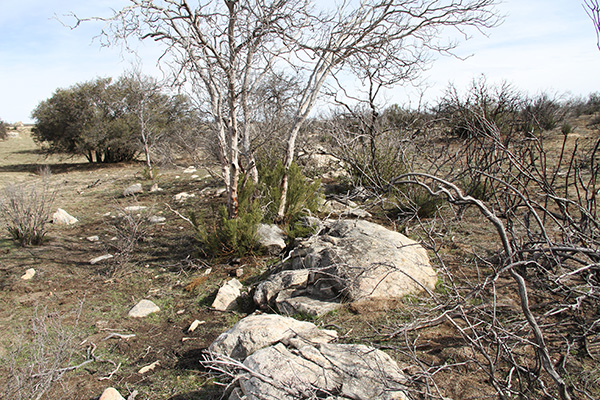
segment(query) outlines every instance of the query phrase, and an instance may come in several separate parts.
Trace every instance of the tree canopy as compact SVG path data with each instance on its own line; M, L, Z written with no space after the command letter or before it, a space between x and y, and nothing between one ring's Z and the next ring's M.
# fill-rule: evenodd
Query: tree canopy
M64 89L57 89L50 98L41 102L31 113L36 122L32 132L35 140L40 143L46 143L50 152L85 156L89 162L117 162L133 160L150 145L151 141L172 131L191 112L188 100L181 96L171 96L161 91L159 86L153 78L125 75L115 81L111 78L99 78Z

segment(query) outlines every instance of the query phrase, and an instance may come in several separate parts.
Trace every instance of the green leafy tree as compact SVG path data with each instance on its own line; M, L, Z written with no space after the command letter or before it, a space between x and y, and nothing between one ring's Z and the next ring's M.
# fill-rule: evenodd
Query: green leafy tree
M172 97L162 92L160 86L155 80L136 74L124 76L113 82L112 78L102 78L78 84L66 89L57 89L50 98L41 102L31 114L36 121L33 131L34 139L40 143L47 143L50 152L85 156L89 162L117 162L134 160L140 153L145 153L148 166L151 172L150 150L153 143L159 138L166 136L179 126L178 120L184 120L191 108L187 99L180 96Z
M7 125L4 121L0 119L0 140L6 139L7 137Z

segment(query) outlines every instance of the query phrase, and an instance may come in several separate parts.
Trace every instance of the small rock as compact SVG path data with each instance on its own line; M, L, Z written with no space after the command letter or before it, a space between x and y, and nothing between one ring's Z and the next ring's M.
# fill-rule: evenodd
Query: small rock
M138 371L138 374L144 374L148 372L152 371L158 366L160 366L160 362L157 360L151 364L143 367Z
M243 276L244 272L243 268L239 267L241 268L237 268L235 271L236 278L239 278Z
M143 299L130 310L128 314L129 317L138 318L145 317L155 312L161 311L160 309L156 304L149 300Z
M136 183L126 188L123 192L123 196L125 197L141 193L143 193L142 183Z
M237 300L241 293L240 290L243 286L237 279L233 278L225 284L220 288L214 301L212 307L219 311L226 311L231 310L235 308L237 304Z
M183 173L190 174L192 174L196 172L197 170L194 166L190 166L184 170Z
M151 186L150 191L152 193L162 191L163 189L158 186L158 183L155 183Z
M195 194L191 194L186 192L181 192L181 193L174 195L173 198L175 201L182 202L189 198L195 197Z
M166 218L162 216L152 216L149 218L149 222L152 223L164 223L166 220Z
M94 265L103 261L113 258L113 255L109 254L106 254L92 259L92 260L89 261L90 264Z
M52 220L54 224L63 225L71 225L77 223L78 221L77 219L69 214L64 210L60 208L59 207L52 217Z
M129 206L124 208L124 211L127 212L135 212L143 210L147 208L146 206L142 206L139 205L135 206Z
M199 178L199 175L195 174L191 176L192 179L196 179Z
M99 400L125 400L115 388L109 387L103 392Z
M205 321L194 320L188 329L188 332L194 332L198 327L199 326L205 323Z
M181 314L185 313L185 309L181 309L176 312L177 315L181 315Z
M28 268L23 276L21 276L22 281L23 280L28 280L32 279L35 275L36 274L36 270L33 268Z
M207 268L204 272L204 274L205 276L210 274L212 272L212 268Z
M86 238L87 240L91 242L95 242L99 241L99 236L95 235L94 236L90 236Z

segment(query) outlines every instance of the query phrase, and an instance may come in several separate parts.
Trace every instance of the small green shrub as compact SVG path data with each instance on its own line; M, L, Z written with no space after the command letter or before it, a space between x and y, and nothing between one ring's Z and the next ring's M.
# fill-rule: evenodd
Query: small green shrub
M259 202L254 199L254 186L248 181L245 186L240 188L238 195L239 206L237 218L233 219L229 218L225 205L219 207L216 218L208 222L206 217L192 212L188 217L196 228L199 241L204 247L204 251L207 255L216 256L243 256L258 250L256 235L258 224L263 220L263 213Z
M285 213L285 218L283 222L287 231L288 235L292 238L305 236L311 233L311 228L304 225L301 221L302 217L312 213L317 213L322 203L322 196L320 192L320 181L318 180L311 183L303 174L301 169L296 163L292 163L289 172L288 198ZM259 169L260 175L260 179L258 189L258 197L265 211L264 220L267 222L273 222L276 218L280 203L281 187L281 182L284 172L284 168L280 160L274 167L265 165Z
M430 218L434 216L443 202L443 199L437 196L432 195L425 189L419 186L413 185L401 185L396 196L400 210L412 215L416 215L420 218Z
M562 124L561 129L561 133L565 135L566 135L572 132L572 127L570 124L565 122L565 123Z
M238 190L238 217L233 219L229 218L225 206L219 207L216 218L210 219L193 212L189 214L189 219L196 228L199 241L203 245L205 254L213 256L232 256L239 257L259 251L256 239L258 224L262 222L273 223L278 213L281 190L280 185L284 170L283 163L279 162L274 166L259 165L259 183L255 186L251 181L241 178ZM310 183L297 164L293 163L289 172L288 204L286 208L284 224L290 238L299 237L311 233L311 228L303 225L301 220L304 215L317 212L321 202L321 196L319 192L320 182Z

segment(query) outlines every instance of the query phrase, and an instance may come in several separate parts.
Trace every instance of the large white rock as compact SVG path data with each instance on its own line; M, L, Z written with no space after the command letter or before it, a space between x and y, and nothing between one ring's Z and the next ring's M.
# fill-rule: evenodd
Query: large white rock
M156 304L149 300L144 299L139 302L129 311L128 316L135 318L140 318L145 317L153 313L161 311L160 309Z
M195 194L192 193L192 194L186 192L182 192L173 196L173 199L174 201L183 202L189 198L195 197Z
M273 306L275 300L280 292L291 289L306 289L311 271L307 269L302 269L300 270L288 270L280 272L271 276L265 281L261 282L255 289L253 298L255 303L262 309L266 309Z
M286 236L284 231L276 225L272 224L259 224L257 228L256 238L260 246L270 255L278 255L281 251L285 249L286 245L285 240Z
M30 268L26 270L24 275L21 276L21 279L24 280L30 280L35 276L36 272L37 271L33 268Z
M329 342L337 338L337 332L330 330L320 330L312 323L304 321L299 321L292 318L273 314L261 314L257 315L251 315L239 321L230 329L219 336L209 347L209 351L243 361L249 355L260 349L278 342L295 337L313 343L324 343Z
M245 360L244 364L254 374L241 374L238 378L239 390L229 399L242 398L248 400L270 399L291 400L302 398L309 398L311 394L317 399L320 392L333 394L327 399L384 400L406 400L406 385L407 379L394 360L381 351L368 346L356 344L314 344L292 339L285 343L281 343L259 350Z
M70 225L74 224L78 222L78 219L72 216L67 212L64 209L58 208L56 212L54 213L52 217L52 221L54 224L63 225Z
M287 269L309 269L314 271L314 284L313 293L326 292L327 296L334 295L349 301L353 301L368 298L400 298L408 294L422 291L426 289L433 290L437 281L437 275L430 263L426 251L421 245L399 233L376 224L361 220L341 220L328 223L322 234L314 236L303 242L292 254Z
M202 363L206 366L222 368L218 361L226 356L243 362L244 366L236 377L229 400L262 400L266 399L289 400L304 398L323 398L326 393L329 400L343 399L366 400L406 400L407 379L398 365L390 356L375 348L358 344L337 344L331 342L338 337L336 332L318 329L314 324L276 315L252 315L241 320L232 328L218 337L208 348L212 357Z

